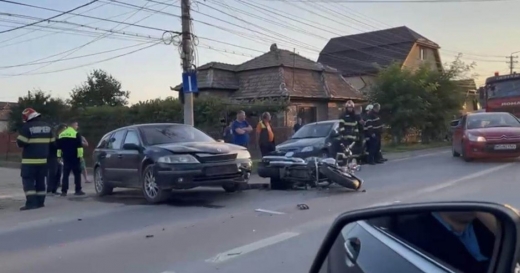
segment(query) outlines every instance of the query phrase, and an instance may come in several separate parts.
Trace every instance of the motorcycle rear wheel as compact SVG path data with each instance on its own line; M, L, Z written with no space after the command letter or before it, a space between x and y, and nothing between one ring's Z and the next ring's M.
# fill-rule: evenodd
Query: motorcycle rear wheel
M360 189L362 185L362 181L355 176L351 174L345 173L342 171L338 169L334 168L330 166L322 166L320 170L323 175L324 175L328 178L333 182L346 188L353 190L358 190Z

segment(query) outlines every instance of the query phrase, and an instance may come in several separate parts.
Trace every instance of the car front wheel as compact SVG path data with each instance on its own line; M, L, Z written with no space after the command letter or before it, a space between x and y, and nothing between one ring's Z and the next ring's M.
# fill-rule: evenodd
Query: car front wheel
M99 197L107 195L112 194L114 188L108 185L107 184L103 179L101 167L97 166L94 170L94 177L95 189L96 193Z
M153 171L154 165L150 164L151 165L147 165L142 174L141 179L143 195L148 202L154 204L162 202L168 199L171 195L171 190L164 190L160 189L156 181L155 175Z

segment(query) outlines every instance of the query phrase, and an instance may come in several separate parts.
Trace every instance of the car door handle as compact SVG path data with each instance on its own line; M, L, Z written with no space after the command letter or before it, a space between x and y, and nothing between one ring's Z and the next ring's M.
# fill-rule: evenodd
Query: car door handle
M360 249L360 243L358 238L349 238L344 244L345 249L348 260L354 264L356 264Z

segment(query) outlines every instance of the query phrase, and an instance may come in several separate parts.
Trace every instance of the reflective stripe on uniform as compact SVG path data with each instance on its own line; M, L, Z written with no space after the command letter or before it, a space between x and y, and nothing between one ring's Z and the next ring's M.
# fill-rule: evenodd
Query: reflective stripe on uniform
M27 196L29 196L36 195L36 191L26 191L25 194Z
M77 154L78 158L83 158L84 154L84 150L83 147L79 147L81 148L77 148Z
M35 194L41 196L42 196L46 195L46 191L36 191Z
M61 158L62 156L62 151L63 150L59 149L57 151L57 157Z
M46 164L47 162L47 158L43 158L45 159L22 159L21 162L23 164Z
M27 143L29 142L29 138L25 137L21 135L18 135L17 140Z
M54 139L52 138L32 138L28 140L27 143L34 143L32 144L39 143L50 143L54 141Z

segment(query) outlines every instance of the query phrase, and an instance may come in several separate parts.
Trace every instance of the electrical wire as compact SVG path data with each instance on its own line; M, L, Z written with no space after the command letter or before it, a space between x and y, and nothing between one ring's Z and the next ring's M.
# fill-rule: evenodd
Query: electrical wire
M463 3L486 2L497 2L518 1L516 0L289 0L289 2L307 2L307 3L311 2L316 3L316 2L331 3ZM286 0L262 0L268 2L275 2L284 1Z
M28 27L34 25L54 19L63 16L63 15L72 13L74 11L90 5L97 2L99 0L94 0L92 1L74 8L67 11L59 11L60 13L54 16L35 22L25 25L6 30L0 31L0 34L2 34L14 31ZM22 4L26 6L26 4L5 0L0 0L0 2L8 3L13 4L22 5Z
M152 44L132 51L122 54L118 55L108 58L93 62L73 67L66 68L57 70L41 72L28 74L18 75L1 75L10 77L13 76L34 75L39 75L50 74L60 72L77 69L80 68L109 61L112 60L130 55L156 46L162 43L163 42L157 42Z
M163 32L166 31L170 31L164 29L158 28L136 24L122 22L109 19L92 16L81 14L74 13L70 12L66 12L54 9L33 5L22 3L6 0L0 0L0 2L4 2L38 9L57 12L63 13L67 13L86 18L94 19L107 22L123 24L131 26L150 30L154 30ZM46 19L42 19L41 21L51 21L56 17L58 17L58 14L57 16ZM111 0L110 1L118 2L120 1ZM95 0L92 2L96 2L100 0ZM139 6L134 6L139 8ZM0 34L2 33L4 32L0 32ZM62 13L60 16L63 15Z

